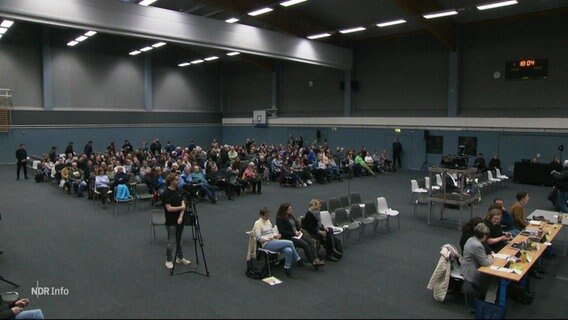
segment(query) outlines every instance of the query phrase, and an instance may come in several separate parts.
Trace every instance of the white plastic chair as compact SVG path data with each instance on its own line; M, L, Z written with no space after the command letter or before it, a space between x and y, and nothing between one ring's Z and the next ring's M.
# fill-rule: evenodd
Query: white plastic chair
M487 170L488 180L489 181L491 181L493 183L500 183L501 181L501 179L496 178L495 179L491 170Z
M508 176L504 175L502 175L500 170L499 168L495 168L496 173L495 177L502 180L508 180L509 178Z
M326 228L330 228L334 231L334 235L338 235L342 233L343 232L343 228L337 227L333 224L331 214L327 211L320 211L321 222L324 227Z
M378 213L383 214L384 214L388 217L387 222L388 228L390 232L390 218L396 216L398 219L398 227L400 231L400 218L399 211L389 208L386 199L383 197L378 197L377 200L377 207Z
M412 194L410 200L411 205L412 203L417 204L420 196L422 194L427 194L428 190L419 187L417 180L413 179L411 181L411 190ZM416 198L415 200L415 196L416 194Z
M440 190L441 187L437 185L434 185L430 186L430 178L428 177L423 178L425 179L425 189L429 190L431 188L433 190Z
M440 189L443 185L443 182L440 174L436 174L436 185L440 187Z

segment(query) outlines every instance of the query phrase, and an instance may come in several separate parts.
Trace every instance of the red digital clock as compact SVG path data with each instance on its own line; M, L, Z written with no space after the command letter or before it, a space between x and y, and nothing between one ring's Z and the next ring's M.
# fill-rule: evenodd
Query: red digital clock
M515 61L510 61L506 63L505 78L507 80L519 80L542 79L548 79L548 59L522 59Z

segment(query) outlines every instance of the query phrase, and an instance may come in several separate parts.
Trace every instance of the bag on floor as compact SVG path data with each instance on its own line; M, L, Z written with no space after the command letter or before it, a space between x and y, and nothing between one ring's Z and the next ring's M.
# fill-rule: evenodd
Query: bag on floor
M245 273L247 277L254 279L258 279L257 280L266 278L269 274L267 265L264 261L260 261L255 258L251 258L251 259L247 261L247 268Z
M505 319L505 312L506 311L505 307L478 299L474 298L473 304L474 302L475 318L478 319Z

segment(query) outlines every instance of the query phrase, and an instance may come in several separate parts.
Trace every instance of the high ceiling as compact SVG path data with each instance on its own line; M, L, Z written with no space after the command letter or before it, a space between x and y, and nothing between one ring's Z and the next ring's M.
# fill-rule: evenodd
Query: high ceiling
M230 18L239 18L238 23L289 34L305 38L313 34L330 33L330 37L314 40L330 44L352 48L359 44L378 41L384 38L394 37L417 33L430 33L440 40L449 50L455 50L455 36L457 28L470 24L484 24L524 18L568 13L568 0L517 0L519 4L490 10L480 11L475 6L495 2L499 0L308 0L289 7L280 6L281 1L267 0L158 0L150 6L158 8L224 21ZM173 65L194 59L201 59L211 56L219 56L221 62L245 60L270 69L274 67L274 62L271 58L254 57L245 53L235 57L227 57L225 51L212 48L184 45L170 44L152 51L152 59ZM43 30L49 29L50 45L64 47L67 43L88 30L51 26L47 27L29 22L17 21L14 25L0 40L0 44L23 39L33 39L39 43ZM139 38L100 33L75 47L79 50L99 51L128 56L129 52L156 43L156 41ZM451 10L456 10L458 15L429 20L422 17L423 14ZM375 24L404 18L407 23L380 28ZM252 17L247 13L266 7L273 8L272 12ZM365 27L364 31L347 34L342 34L338 31L355 27ZM106 0L124 2L137 6L141 0Z

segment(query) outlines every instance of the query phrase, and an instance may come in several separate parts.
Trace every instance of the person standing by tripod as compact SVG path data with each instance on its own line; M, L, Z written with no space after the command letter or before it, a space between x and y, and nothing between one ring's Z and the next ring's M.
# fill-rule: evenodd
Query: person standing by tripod
M177 256L175 262L179 264L189 265L191 262L183 257L181 241L181 235L183 231L184 223L184 212L186 208L183 194L178 190L179 176L174 173L170 173L166 178L165 184L166 182L167 187L160 197L160 199L163 203L166 223L167 237L166 260L165 265L168 270L173 269L173 256L172 258L173 243L176 242L176 250Z

